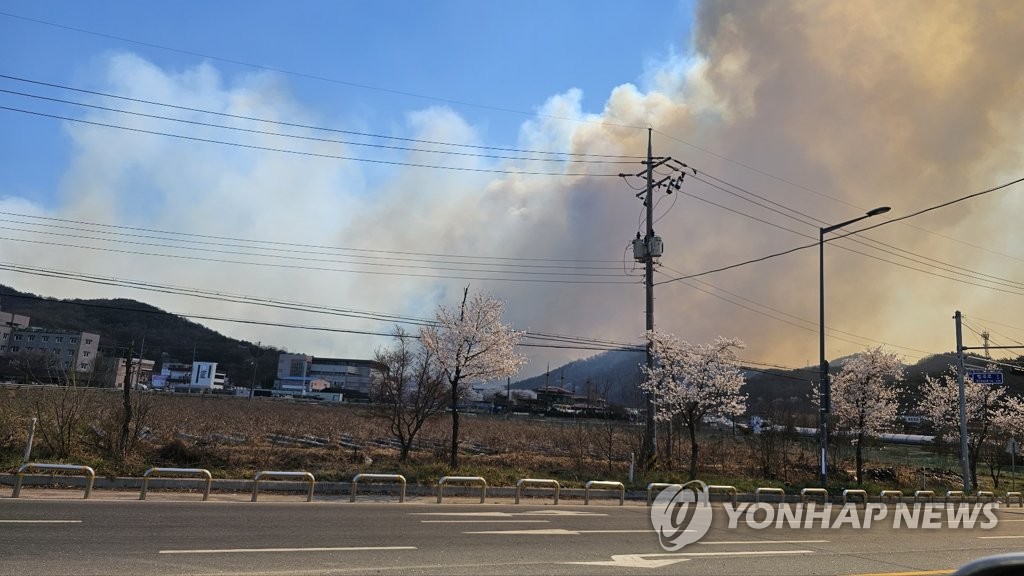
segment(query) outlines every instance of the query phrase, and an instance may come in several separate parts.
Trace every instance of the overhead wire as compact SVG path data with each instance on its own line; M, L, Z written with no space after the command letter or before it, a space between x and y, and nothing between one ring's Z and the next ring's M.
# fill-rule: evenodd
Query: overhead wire
M474 262L427 261L428 265L447 263L459 265L480 267L485 266L496 267L541 268L545 271L529 270L494 270L483 268L458 268L446 266L435 266L416 264L395 264L370 261L341 259L337 257L330 259L306 257L289 254L265 254L249 252L241 252L189 246L176 246L147 242L124 240L113 240L82 235L26 229L0 225L0 230L5 230L71 238L78 240L95 240L126 245L188 250L197 252L277 259L285 259L293 261L340 264L354 264L362 266L409 269L423 269L445 271L485 273L501 273L523 275L586 277L620 277L621 274L581 272L575 270L617 270L617 267L581 267L546 265L533 266L514 264ZM92 249L97 247L57 243L59 246ZM31 241L19 238L12 241ZM0 237L0 241L13 239ZM370 258L359 256L353 256L352 258ZM562 271L548 271L555 268Z
M826 238L823 242L831 242L883 226L908 219L938 209L994 192L1014 185L1024 181L1024 176L978 192L923 209L901 217L890 219L880 223L868 226L849 232ZM656 283L656 285L690 279L728 270L776 258L810 248L817 247L819 243L814 242L763 256L716 268L671 279Z
M611 160L615 156L603 155L599 158L592 158L584 154L562 154L558 157L535 157L480 153L422 148L316 137L225 125L127 110L4 89L0 88L0 92L13 95L127 115L209 128L214 128L252 134L273 136L315 142L398 151L447 155L479 158L536 162L551 162L589 164L632 164L636 162L635 158ZM549 152L525 152L523 153L553 155L561 153ZM269 120L249 118L254 121L269 123L275 123ZM218 114L217 112L197 109L197 111L208 114ZM452 144L433 142L431 143L451 146ZM375 138L384 138L380 135L370 135ZM327 130L323 128L310 128L317 130ZM277 123L285 126L289 123ZM228 115L237 118L237 115Z
M932 267L947 273L974 276L975 280L991 283L1008 288L1024 289L1024 283L981 272L926 256L883 242L862 236L863 239L848 237L847 240L920 265ZM690 176L701 182L776 213L810 226L818 227L817 225L750 200L732 192L725 188L709 182L697 176ZM697 199L758 221L813 240L813 236L796 231L714 203L693 195L688 195ZM753 193L720 179L710 176L718 181L761 199L815 221L821 224L826 224L821 220L807 215ZM838 248L899 266L907 267L906 265L862 252L837 244ZM911 267L907 268L926 273L930 272ZM938 275L943 278L959 281L959 279Z
M749 311L795 327L808 332L817 333L819 329L809 326L805 326L727 298L708 289L684 281L683 283L691 288ZM865 342L884 345L890 347L919 353L928 354L927 351L894 344L847 332L832 328L826 329L833 333L831 337L837 340L863 347L867 345ZM817 323L785 312L738 295L705 282L697 281L714 289L725 293L733 297L767 309L782 315L790 317L800 322L817 325ZM857 341L835 335L842 334L862 340ZM911 356L915 358L921 357Z
M456 280L485 280L505 282L528 282L562 284L576 284L609 285L636 284L635 281L596 280L553 278L520 278L443 274L426 274L420 273L321 267L280 263L257 262L161 253L147 252L33 240L20 238L0 237L0 241L9 241L97 251L111 253L184 260L196 262L203 262L276 268L284 269L386 276L425 278Z
M110 286L124 287L149 292L180 295L216 301L319 314L419 326L437 325L435 321L410 316L357 310L268 298L242 295L177 286L84 274L80 273L0 263L0 269L16 272ZM590 349L635 349L637 345L625 342L532 331L522 331L526 339L555 342L566 344L584 344ZM53 301L52 299L33 297L40 300ZM146 310L124 308L133 311L146 311ZM380 335L391 335L383 333L373 333ZM29 297L20 295L16 297Z
M533 117L567 121L585 124L595 124L641 130L647 130L648 126L638 126L611 122L597 121L585 118L575 118L541 114L438 97L331 78L318 75L287 70L189 50L171 47L163 45L56 23L40 19L23 16L0 10L0 16L12 18L52 27L162 50L195 57L211 60L297 77L397 95L440 102L467 107Z
M220 240L270 246L282 246L292 248L308 248L370 254L388 254L477 260L481 259L490 260L526 262L545 262L562 263L566 262L587 263L618 263L618 260L541 258L529 257L514 257L491 255L464 255L456 254L343 247L292 242L276 241L204 234L119 225L21 213L0 211L0 215L54 222L83 225L106 229L123 230L210 240ZM188 240L194 243L204 243L197 240Z
M440 165L329 154L234 142L138 128L34 111L8 106L0 106L0 110L4 110L42 117L125 131L166 137L189 141L237 147L245 149L288 154L305 157L359 162L383 165L455 171L461 172L532 176L593 177L617 177L618 174L581 172L551 172L539 171Z

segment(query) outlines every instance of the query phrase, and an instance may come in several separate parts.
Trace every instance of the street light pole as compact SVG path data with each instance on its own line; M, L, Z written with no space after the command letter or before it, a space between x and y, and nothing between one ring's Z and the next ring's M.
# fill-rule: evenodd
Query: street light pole
M831 388L828 362L826 358L825 341L825 295L824 272L824 253L825 235L829 233L867 218L888 212L891 207L880 207L869 211L865 215L830 226L819 228L819 309L820 313L819 334L820 367L819 390L819 399L820 483L821 488L827 486L828 421L831 410Z

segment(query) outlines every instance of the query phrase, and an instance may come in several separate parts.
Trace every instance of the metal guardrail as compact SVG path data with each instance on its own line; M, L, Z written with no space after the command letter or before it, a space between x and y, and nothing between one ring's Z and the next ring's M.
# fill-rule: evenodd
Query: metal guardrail
M780 502L785 502L785 493L784 489L780 488L772 487L759 487L755 489L755 503L759 503L762 494L771 494L779 496Z
M541 479L525 478L517 481L516 485L515 500L515 504L519 504L522 492L527 485L544 486L554 486L554 503L556 506L559 502L560 490L560 485L558 481L553 479Z
M955 491L951 490L946 492L945 499L947 503L953 498L959 498L960 502L964 502L966 497L964 491Z
M83 497L83 499L88 499L92 490L95 478L95 472L91 467L82 465L65 464L31 463L27 463L20 466L16 473L16 479L11 498L19 498L24 474L27 470L47 471L64 471L68 472L72 471L81 473L88 478Z
M816 497L821 497L826 504L829 499L829 494L827 490L823 488L805 488L800 491L801 502L805 502Z
M351 493L350 502L356 502L356 496L358 483L363 480L391 481L400 483L401 487L399 495L399 502L403 503L405 499L407 482L405 477L399 474L358 474L353 477L351 484Z
M844 489L842 493L842 500L844 505L849 502L849 498L855 496L860 498L861 502L865 504L865 508L868 500L868 496L866 491L861 489Z
M914 501L919 502L925 499L930 502L934 501L935 495L934 491L928 490L918 490L914 492Z
M483 504L486 498L487 484L486 480L482 477L464 476L445 476L439 479L438 483L437 504L442 503L444 486L450 483L457 483L475 485L481 485L481 490L480 503Z
M988 491L981 491L979 490L976 494L976 498L977 502L981 502L983 498L990 502L996 502L997 500L996 496L995 496L994 492Z
M143 476L140 493L139 500L145 500L147 493L149 480L151 476L178 475L187 475L200 476L206 479L202 501L207 501L210 493L212 482L212 475L208 470L204 469L180 468L160 468L154 467L147 470Z
M620 506L624 505L624 499L625 489L623 483L614 481L599 481L593 480L585 483L584 498L584 504L588 506L590 497L590 490L595 489L610 490L619 489L619 494Z
M257 473L254 479L253 490L251 499L252 503L257 501L258 490L260 482L265 479L285 480L296 479L304 479L309 483L308 492L306 501L311 503L314 491L315 479L311 473L299 471L262 471Z
M1011 506L1010 505L1015 498L1021 507L1024 507L1024 495L1020 492L1007 492L1005 496L1007 506Z
M652 506L653 502L653 494L655 490L662 490L666 488L674 486L678 486L682 489L682 485L677 483L651 483L646 486L647 494L647 506Z
M737 490L734 486L726 485L708 485L707 488L709 496L709 500L711 492L724 492L730 494L733 505L736 505L737 501Z
M903 498L903 492L899 490L883 490L879 492L879 497L883 502L894 499L898 502L902 502Z

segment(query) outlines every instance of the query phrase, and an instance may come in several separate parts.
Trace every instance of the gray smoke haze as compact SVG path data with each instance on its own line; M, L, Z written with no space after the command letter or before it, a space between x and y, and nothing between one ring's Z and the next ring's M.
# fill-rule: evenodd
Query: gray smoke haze
M570 88L539 106L539 116L522 124L516 147L641 156L646 152L646 126L654 127L654 150L695 166L702 180L717 177L828 224L852 218L877 205L893 206L883 221L1021 176L1024 134L1024 4L1012 2L722 2L700 4L691 53L648 65L640 85L619 85L597 114L581 110L581 93ZM477 256L604 260L610 274L634 267L627 246L636 233L642 206L619 178L507 175L379 166L229 148L69 124L64 128L76 147L61 184L61 209L49 212L11 195L0 201L0 210L140 227L322 246ZM507 300L507 317L517 328L622 341L639 341L644 327L644 297L639 275L602 278L631 284L601 285L454 279L332 272L322 268L371 270L336 256L281 253L283 268L3 243L3 261L340 307L430 317L437 303L454 305L466 283ZM844 239L827 246L828 326L843 331L829 337L829 356L838 357L884 341L909 360L953 348L952 311L962 309L968 317L1024 327L1018 295L959 283L845 251L846 247L919 269L935 270ZM698 279L661 285L656 290L656 325L693 342L721 335L743 338L748 359L790 366L817 362L818 260L815 248ZM656 230L666 243L658 281L715 268L816 241L819 222L801 223L739 200L690 177L681 191L808 235L810 239L681 195L658 197ZM96 88L129 96L297 123L363 128L344 111L309 110L289 92L287 78L263 73L226 78L210 63L173 73L129 53L101 58ZM1011 280L1021 277L1020 186L870 232L869 237L921 255ZM173 311L388 332L388 324L220 303L17 275L9 281L17 288L60 297L133 297ZM222 333L318 355L367 356L384 339L209 322ZM410 110L395 135L440 141L484 143L481 131L448 107ZM246 143L346 156L370 156L423 164L438 164L438 155L373 152L327 143L296 143L269 136L246 135ZM530 349L526 376L589 352ZM442 160L468 168L499 167L549 171L547 164L468 158ZM91 111L88 119L175 132L159 121ZM452 275L454 265L417 263L424 269L372 268L405 274ZM567 165L568 172L638 172L641 167ZM255 257L177 250L179 255L237 261ZM222 131L190 127L188 134L224 140ZM773 179L722 158L739 161L789 181ZM565 279L566 268L531 269L561 274L537 278ZM118 246L140 252L169 252L152 246ZM1020 339L1022 334L993 324L994 332Z

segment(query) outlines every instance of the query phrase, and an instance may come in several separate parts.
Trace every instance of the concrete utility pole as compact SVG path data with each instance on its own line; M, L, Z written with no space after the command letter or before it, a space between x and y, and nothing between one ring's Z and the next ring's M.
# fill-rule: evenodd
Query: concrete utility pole
M954 316L956 331L957 370L958 390L960 438L961 460L963 487L965 492L971 492L971 482L968 445L965 385L965 370L963 353L964 349L962 339L961 312L957 309Z
M652 153L652 129L649 128L646 167L646 187L644 203L646 208L646 227L645 242L647 249L645 256L646 320L646 331L652 331L654 327L654 310L653 257L650 250L650 244L653 237L653 173L654 165ZM644 449L645 453L645 464L649 467L653 466L657 458L656 405L653 393L649 393L647 399L647 411ZM646 347L646 365L649 371L654 368L654 361L652 343L649 338Z

